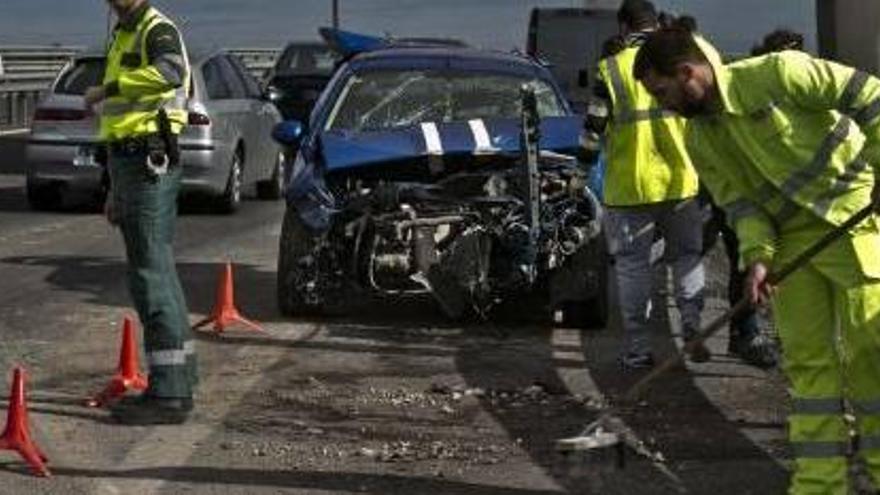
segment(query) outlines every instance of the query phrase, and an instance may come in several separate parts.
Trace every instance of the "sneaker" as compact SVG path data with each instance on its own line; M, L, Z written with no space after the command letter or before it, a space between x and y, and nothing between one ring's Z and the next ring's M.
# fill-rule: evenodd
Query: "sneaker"
M706 346L704 342L700 342L692 347L688 353L688 357L691 362L699 363L708 362L711 358L711 352ZM696 338L697 333L695 330L686 327L684 330L684 341L686 347Z
M731 337L728 346L728 352L732 355L739 357L745 363L763 369L768 369L776 366L779 360L777 346L773 340L761 334L749 338L745 337Z
M157 425L180 424L185 422L193 408L192 398L159 398L144 394L137 396L124 397L118 402L111 406L111 415L119 424L134 425Z
M626 371L643 370L649 369L654 367L655 363L652 353L643 353L629 352L618 357L618 362L621 368Z

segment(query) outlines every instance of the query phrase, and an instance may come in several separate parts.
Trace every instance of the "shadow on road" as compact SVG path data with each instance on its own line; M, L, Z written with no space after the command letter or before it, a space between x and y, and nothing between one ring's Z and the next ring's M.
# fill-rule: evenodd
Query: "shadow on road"
M44 280L57 289L85 294L87 302L105 306L131 307L131 302L124 281L126 266L122 260L112 258L81 256L21 256L0 259L0 264L52 268ZM282 319L276 308L274 297L267 297L267 293L274 294L275 273L258 269L255 265L237 264L233 267L236 304L243 314L251 319L263 322L278 321ZM187 299L193 322L197 319L193 314L208 314L213 307L217 282L220 276L223 265L219 263L178 263L177 268Z
M351 492L381 494L413 494L417 493L455 495L545 495L558 494L558 491L520 489L481 485L437 478L421 478L393 475L345 472L293 471L270 471L221 467L163 467L116 471L67 468L52 466L52 472L54 476L119 479L150 479L217 485L236 485L302 489L306 490ZM13 466L0 464L4 468L8 469Z

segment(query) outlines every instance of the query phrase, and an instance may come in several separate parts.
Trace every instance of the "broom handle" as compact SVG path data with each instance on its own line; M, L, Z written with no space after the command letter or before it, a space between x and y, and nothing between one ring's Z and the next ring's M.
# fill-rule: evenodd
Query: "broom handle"
M626 402L635 400L646 386L655 379L677 365L684 355L688 353L720 330L734 317L751 306L747 297L743 296L739 301L697 333L683 348L681 353L668 359L655 368L628 389L622 397ZM799 254L795 259L778 270L768 275L766 284L775 285L781 282L791 274L805 265L816 255L871 215L874 210L873 203L856 213L845 222L827 233L816 242Z

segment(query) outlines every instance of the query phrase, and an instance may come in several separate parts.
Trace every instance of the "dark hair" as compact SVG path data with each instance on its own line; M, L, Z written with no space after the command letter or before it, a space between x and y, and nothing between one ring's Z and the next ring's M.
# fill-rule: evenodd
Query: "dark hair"
M690 15L681 15L673 22L672 26L681 28L690 32L698 32L698 24L696 18Z
M659 30L649 34L646 41L640 48L636 56L634 67L634 76L641 81L651 70L663 76L674 76L678 65L685 62L704 63L709 62L689 31L676 27Z
M657 13L653 3L647 0L625 0L617 12L618 21L633 29L657 26Z
M803 50L804 46L804 39L803 35L791 30L780 28L766 35L763 39L761 44L754 47L750 53L754 56L786 50Z

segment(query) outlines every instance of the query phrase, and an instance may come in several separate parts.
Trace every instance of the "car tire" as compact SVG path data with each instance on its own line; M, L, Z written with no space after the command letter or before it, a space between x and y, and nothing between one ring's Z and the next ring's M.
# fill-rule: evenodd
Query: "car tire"
M60 209L63 204L63 196L59 186L51 184L38 184L28 179L26 182L26 192L27 200L31 208L38 211L48 211Z
M241 202L243 185L242 181L243 167L243 162L242 153L237 150L234 154L231 162L225 190L218 198L218 212L225 214L231 214L236 212L240 206Z
M277 290L277 301L280 313L285 316L300 316L321 314L321 308L306 301L302 292L295 282L304 276L302 267L298 266L298 261L303 257L313 252L315 245L315 237L304 224L296 210L291 207L287 207L285 212L280 236L276 278Z
M267 180L257 183L257 197L262 200L275 200L280 199L282 194L284 183L283 165L284 161L283 153L279 151L276 158L271 177Z

